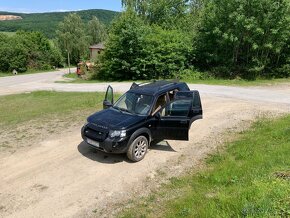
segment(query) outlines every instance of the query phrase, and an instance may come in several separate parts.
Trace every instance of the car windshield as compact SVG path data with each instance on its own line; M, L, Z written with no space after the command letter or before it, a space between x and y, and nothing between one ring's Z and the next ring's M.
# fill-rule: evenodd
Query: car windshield
M130 92L128 92L119 98L119 100L114 104L113 108L130 113L134 114L143 115L147 115L149 112L153 100L153 96L152 96L141 94Z

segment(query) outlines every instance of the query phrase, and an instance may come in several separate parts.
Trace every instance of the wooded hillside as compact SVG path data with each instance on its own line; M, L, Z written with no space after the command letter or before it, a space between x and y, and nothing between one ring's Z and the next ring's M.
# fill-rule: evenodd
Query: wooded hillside
M7 32L15 32L19 30L32 31L38 31L43 33L50 38L54 38L56 29L59 22L63 21L64 17L68 15L68 14L73 12L62 12L40 13L36 13L28 14L22 13L0 12L0 15L9 15L20 16L24 19L20 20L0 21L0 31ZM96 16L101 22L105 24L109 24L118 14L118 12L110 11L108 10L95 9L91 10L87 10L79 11L74 12L82 18L85 23L92 19L93 16Z

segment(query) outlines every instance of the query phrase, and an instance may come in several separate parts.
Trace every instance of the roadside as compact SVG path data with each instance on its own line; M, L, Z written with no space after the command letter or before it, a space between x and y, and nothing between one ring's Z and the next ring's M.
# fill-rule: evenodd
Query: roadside
M0 78L3 77L8 77L23 76L33 74L50 73L62 71L64 72L68 72L68 68L60 68L53 71L51 70L29 70L25 72L21 73L19 73L16 75L15 75L11 72L0 72ZM74 69L73 67L72 69Z
M55 71L57 72L38 73L25 75L21 75L9 77L0 77L0 95L6 95L23 93L43 90L50 91L75 92L105 92L107 87L110 83L114 88L115 92L119 92L122 93L126 91L131 87L132 81L124 82L106 82L98 81L98 83L91 83L91 81L88 83L77 83L69 83L74 78L64 78L63 75L67 75L70 77L76 77L72 74L68 75L66 70ZM238 87L232 87L230 83L223 85L219 84L219 80L215 80L212 82L220 85L211 85L197 84L198 83L203 83L206 81L191 81L197 83L195 84L190 84L190 87L194 89L198 89L206 94L213 94L208 92L209 88L212 92L217 93L221 90L229 90L226 94L230 95L230 97L240 97L235 93L235 88L240 88L240 93L246 97L253 94L253 90L257 90L261 89L269 92L270 89L281 89L281 93L283 93L285 89L287 93L289 93L290 87L290 79L282 79L280 80L266 80L260 83L259 81L253 82L243 82L244 86L239 86L239 83L237 83ZM261 85L259 86L251 86L253 85Z
M290 86L290 78L283 78L279 79L259 79L251 81L252 80L235 79L231 80L227 79L182 79L181 81L188 83L195 84L215 85L228 86L240 86L244 87L257 86L273 86L287 84ZM66 75L62 76L68 80L56 81L58 83L71 83L75 84L96 83L102 83L105 81L99 80L85 80L80 78L74 73L70 74L64 74ZM132 83L134 81L122 81L125 82L130 82ZM137 81L140 82L148 82L146 81Z
M30 136L25 140L19 140L20 146L11 153L1 154L0 165L0 177L4 179L0 180L0 216L7 217L35 217L36 215L44 217L87 217L114 216L117 212L122 210L124 203L148 194L153 190L159 189L172 178L184 174L187 170L201 166L205 157L209 154L216 151L225 139L225 132L239 132L245 130L257 117L266 116L278 116L290 111L289 104L281 104L259 101L255 102L224 97L217 97L211 94L202 94L203 104L205 114L204 119L195 123L190 132L190 141L181 143L176 141L163 142L151 148L143 161L136 163L130 163L124 155L110 155L95 151L82 141L80 135L80 128L83 122L83 117L87 117L96 107L95 102L90 103L96 93L51 93L59 96L58 98L42 97L44 99L56 99L48 104L41 102L37 99L32 98L35 93L20 95L19 100L23 98L23 102L38 103L40 111L51 104L55 105L42 113L33 115L41 117L35 122L30 124L31 117L17 126L29 132L36 131L36 137ZM85 106L66 116L70 112L66 109L55 117L48 115L55 106L63 109L66 105L73 109L67 101L73 102L80 101L75 104ZM39 125L38 121L48 124L48 128L40 132L35 128ZM1 98L11 98L10 103L15 102L14 95ZM25 112L14 117L22 116L26 117L29 111ZM9 108L16 108L17 103L6 108L6 113ZM29 103L25 106L19 104L20 108L29 108ZM19 110L15 109L11 114L17 114ZM1 135L10 130L8 127ZM46 121L52 119L51 123ZM50 128L54 132L49 132Z
M172 177L167 184L162 185L158 190L143 198L134 198L131 203L125 205L126 209L122 211L120 217L240 217L286 217L290 216L290 201L289 197L290 193L289 184L290 176L289 161L290 151L290 131L289 127L290 119L290 115L276 120L268 119L261 119L257 122L248 130L239 132L234 142L225 144L223 149L219 150L210 155L206 158L205 163L199 170L192 168L190 172L181 177Z

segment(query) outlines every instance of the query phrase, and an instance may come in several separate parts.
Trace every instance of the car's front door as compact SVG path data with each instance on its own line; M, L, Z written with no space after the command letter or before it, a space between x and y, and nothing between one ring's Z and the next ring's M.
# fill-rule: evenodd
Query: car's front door
M161 109L155 116L157 120L156 123L156 131L155 138L160 139L184 140L188 140L189 138L188 133L190 126L190 117L188 116L192 107L192 100L186 99L188 100L180 99L172 102L171 102Z

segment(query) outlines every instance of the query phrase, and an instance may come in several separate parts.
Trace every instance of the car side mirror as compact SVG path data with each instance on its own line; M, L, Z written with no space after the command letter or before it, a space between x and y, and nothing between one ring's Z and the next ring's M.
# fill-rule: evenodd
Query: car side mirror
M111 102L104 100L103 103L103 109L105 109L109 108L113 106Z

